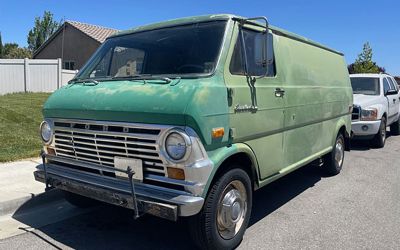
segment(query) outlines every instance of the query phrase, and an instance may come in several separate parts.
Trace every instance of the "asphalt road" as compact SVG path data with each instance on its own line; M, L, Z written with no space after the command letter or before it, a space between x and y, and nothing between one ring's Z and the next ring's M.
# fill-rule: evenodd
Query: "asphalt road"
M351 152L346 152L344 167L340 175L333 177L324 177L318 167L310 165L298 170L260 190L255 193L251 222L239 248L244 249L400 249L400 137L390 136L384 149L369 148L365 143L355 143ZM146 215L135 222L130 211L111 206L101 206L74 216L7 239L0 240L0 249L66 249L71 248L84 249L193 249L184 222L173 223ZM32 215L37 220L46 220L47 214L39 211ZM35 227L31 220L22 217L18 219L23 223ZM60 209L60 217L64 210Z

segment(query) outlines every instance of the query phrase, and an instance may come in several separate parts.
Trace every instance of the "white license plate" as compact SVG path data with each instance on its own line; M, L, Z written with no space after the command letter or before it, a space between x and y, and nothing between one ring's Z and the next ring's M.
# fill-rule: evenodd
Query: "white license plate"
M115 168L125 171L127 171L128 167L130 167L134 173L132 177L133 179L142 181L143 179L143 171L142 160L138 159L119 157L115 156L117 157L114 157L114 164ZM116 177L127 178L128 178L128 174L119 171L115 171L115 173Z

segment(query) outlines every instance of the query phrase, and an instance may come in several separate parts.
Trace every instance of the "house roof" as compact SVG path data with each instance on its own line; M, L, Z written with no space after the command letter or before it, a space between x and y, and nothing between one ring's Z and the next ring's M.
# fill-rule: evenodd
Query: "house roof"
M97 41L101 43L103 43L107 37L117 32L118 30L110 28L80 22L74 21L67 21L65 22L73 26L87 35L91 37Z
M108 37L119 31L119 30L111 28L103 27L102 26L89 24L76 21L67 20L60 26L58 30L51 35L38 49L34 51L33 56L34 57L54 39L59 33L63 31L64 28L67 24L71 26L80 31L89 37L100 43L103 43L107 37Z

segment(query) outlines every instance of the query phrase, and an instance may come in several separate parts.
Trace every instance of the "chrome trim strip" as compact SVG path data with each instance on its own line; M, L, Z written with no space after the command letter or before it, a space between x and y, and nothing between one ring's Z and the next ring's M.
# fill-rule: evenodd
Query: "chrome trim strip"
M139 139L148 140L152 140L156 141L159 137L156 135L149 135L144 133L142 134L127 133L121 132L117 132L101 131L95 130L97 131L81 129L71 128L68 129L63 127L54 126L54 131L72 132L76 133L89 134L93 135L114 136L118 136L126 138ZM87 137L83 139L88 139L92 137ZM106 138L102 138L100 139L104 139ZM95 139L94 136L93 139Z

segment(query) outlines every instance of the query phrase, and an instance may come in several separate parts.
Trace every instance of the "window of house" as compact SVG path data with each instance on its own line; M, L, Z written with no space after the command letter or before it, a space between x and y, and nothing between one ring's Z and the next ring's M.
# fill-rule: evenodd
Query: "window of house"
M262 57L262 48L264 41L265 37L263 33L251 30L246 29L242 29L246 47L247 61L249 74L255 76L260 76L265 74L267 68L263 66ZM245 70L244 53L241 35L240 32L235 46L230 65L230 72L235 75L245 75ZM275 67L273 45L273 36L269 32L268 37L267 56L268 76L276 76Z
M64 61L64 69L71 70L75 70L75 62L73 61Z

